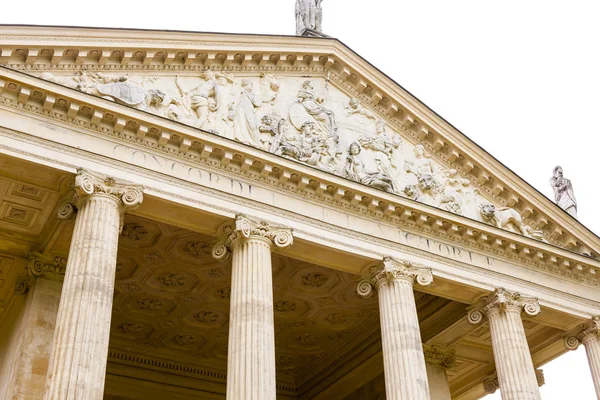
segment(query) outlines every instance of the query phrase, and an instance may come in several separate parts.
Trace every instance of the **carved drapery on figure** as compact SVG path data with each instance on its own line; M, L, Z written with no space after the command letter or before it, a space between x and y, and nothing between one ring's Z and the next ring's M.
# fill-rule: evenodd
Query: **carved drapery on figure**
M447 168L430 158L424 146L405 141L383 117L356 98L349 97L325 78L283 77L264 72L253 77L245 74L239 77L220 71L207 70L198 76L127 76L89 71L79 72L70 78L65 76L57 77L47 72L41 74L43 78L137 108L229 138L352 180L379 190L398 194L419 202L490 224L497 227L542 240L541 232L527 225L517 210L490 203L468 179L464 179L456 169ZM310 9L315 5L314 0L300 0L297 7ZM572 199L572 191L565 190L561 198Z
M563 171L562 167L558 166L553 169L553 176L550 180L550 184L554 190L555 200L556 204L575 218L577 218L577 204L572 185L570 180L565 178L563 175Z
M297 0L296 3L295 15L296 19L296 35L301 36L307 29L322 33L322 0Z

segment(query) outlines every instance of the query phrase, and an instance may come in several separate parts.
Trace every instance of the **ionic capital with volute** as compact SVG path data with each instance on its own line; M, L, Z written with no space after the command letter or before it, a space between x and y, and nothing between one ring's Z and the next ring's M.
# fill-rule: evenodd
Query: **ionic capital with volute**
M400 260L390 257L385 257L379 264L372 267L369 270L371 278L360 281L357 286L358 294L362 296L367 297L372 294L373 288L378 289L387 282L395 280L407 281L411 286L416 282L418 285L427 286L433 282L433 275L430 269L419 267L408 261Z
M226 259L237 245L248 240L262 240L279 249L293 245L293 232L291 228L276 225L263 220L256 220L246 216L238 215L233 223L228 222L220 226L216 235L220 237L214 245L212 252L213 257L218 260Z
M455 350L443 349L436 345L423 345L423 349L426 363L428 363L442 366L447 369L451 368L455 365L456 361Z
M595 316L585 324L579 326L578 330L573 334L567 336L564 340L565 347L570 350L575 350L583 343L588 339L600 333L600 316Z
M488 394L492 394L496 392L500 387L498 377L496 373L484 379L483 383L484 391ZM542 369L536 369L535 372L537 382L539 387L545 385L545 378L544 373Z
M60 279L64 278L67 260L68 259L58 256L52 257L35 252L31 252L28 257L28 262L23 273L17 279L15 285L15 293L18 295L23 295L28 292L36 278L49 274L53 275Z
M484 317L488 317L500 311L521 313L523 311L527 315L531 317L538 315L541 309L537 298L524 296L516 292L512 292L502 288L498 288L491 294L481 298L479 304L473 307L468 313L468 319L471 324L480 324L484 319Z
M94 195L104 196L114 200L119 204L121 213L134 209L143 203L143 186L119 181L111 177L83 169L78 169L75 181L73 198L62 203L58 210L58 215L59 219L72 219L76 214L77 210L88 197Z

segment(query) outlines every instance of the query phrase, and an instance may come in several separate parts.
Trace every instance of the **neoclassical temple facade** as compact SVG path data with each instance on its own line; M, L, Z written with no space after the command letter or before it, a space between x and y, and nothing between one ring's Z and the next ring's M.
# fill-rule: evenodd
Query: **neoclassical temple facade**
M499 390L504 400L537 400L544 380L540 366L581 345L585 346L596 390L600 393L600 239L342 42L329 37L273 36L43 27L0 26L0 398L26 400L348 399L473 400Z

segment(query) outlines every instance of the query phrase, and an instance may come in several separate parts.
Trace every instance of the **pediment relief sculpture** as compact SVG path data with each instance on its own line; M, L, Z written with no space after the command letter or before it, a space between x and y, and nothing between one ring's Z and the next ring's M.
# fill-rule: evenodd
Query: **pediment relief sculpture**
M543 240L540 232L524 224L523 219L516 210L492 203L454 169L443 166L429 156L424 146L411 143L397 132L374 111L367 108L359 99L348 96L326 79L293 76L283 77L267 73L230 75L220 71L206 70L198 76L189 75L131 76L83 71L71 76L55 76L47 72L41 74L42 78L208 131L386 192L394 193L437 208L483 222L499 228Z

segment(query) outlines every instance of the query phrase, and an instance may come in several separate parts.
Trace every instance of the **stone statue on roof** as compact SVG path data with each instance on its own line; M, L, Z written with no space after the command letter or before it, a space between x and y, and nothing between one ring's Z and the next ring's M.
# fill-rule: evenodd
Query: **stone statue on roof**
M297 0L295 13L296 19L296 35L301 36L307 28L318 32L322 32L322 8L321 6L322 0Z
M577 204L571 182L569 179L564 178L562 167L558 166L553 169L553 176L550 180L550 183L554 191L556 204L575 218L577 218Z

